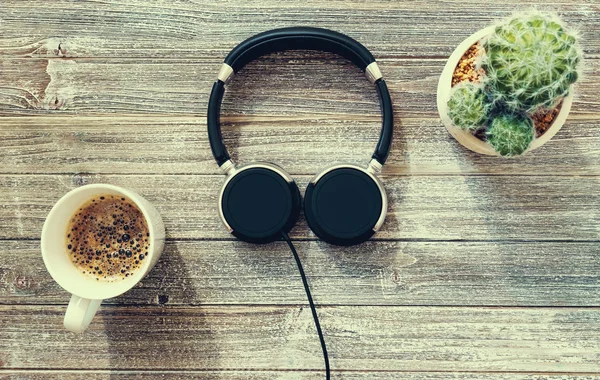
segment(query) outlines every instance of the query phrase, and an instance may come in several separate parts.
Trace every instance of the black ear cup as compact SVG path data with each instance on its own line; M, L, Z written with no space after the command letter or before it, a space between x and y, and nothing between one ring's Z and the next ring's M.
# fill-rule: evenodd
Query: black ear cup
M304 205L305 216L309 226L315 234L323 240L331 244L347 246L361 243L369 239L379 227L385 217L387 205L385 191L374 176L361 169L347 166L331 169L318 176L308 186L305 194Z
M227 180L221 192L219 204L222 219L233 235L244 241L259 244L272 242L281 238L281 232L289 232L296 222L298 218L301 206L301 198L299 190L295 182L284 172L273 166L257 164L242 168Z

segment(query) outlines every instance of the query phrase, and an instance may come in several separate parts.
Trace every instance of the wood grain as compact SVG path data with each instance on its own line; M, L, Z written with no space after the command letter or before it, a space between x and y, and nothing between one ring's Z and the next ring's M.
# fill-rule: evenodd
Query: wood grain
M600 163L597 153L600 119L600 4L593 0L550 0L541 4L533 0L468 1L318 0L287 1L263 0L206 2L197 0L51 1L2 0L0 16L0 321L0 379L128 379L132 378L259 379L323 379L321 353L301 284L287 248L278 242L263 248L233 241L216 216L216 196L223 180L209 154L204 122L209 91L223 58L232 47L252 34L271 28L295 25L321 26L344 32L365 44L376 55L393 96L396 121L395 144L382 178L391 199L388 220L375 240L354 248L332 247L316 240L302 219L292 232L311 283L330 350L335 379L591 379L600 377L600 337L598 224ZM532 7L559 12L569 25L581 30L586 67L568 123L551 142L531 155L513 160L485 158L466 151L450 138L438 118L435 102L437 81L447 58L462 39L499 18ZM303 189L310 177L331 161L365 164L376 142L380 121L376 94L357 68L335 55L300 51L267 56L247 66L228 88L223 106L224 138L238 162L274 161L293 174ZM147 278L125 295L106 301L87 334L75 335L63 330L62 319L68 295L50 278L41 261L38 241L44 217L63 193L82 184L110 182L138 191L156 205L166 221L168 238L165 255Z
M228 0L212 4L202 1L152 1L133 0L114 2L70 2L66 0L57 0L49 4L45 2L24 2L17 0L4 0L1 19L0 54L11 57L50 56L85 57L196 57L213 56L224 57L229 50L244 39L256 33L273 28L296 25L306 25L329 28L346 33L364 43L377 57L388 56L433 57L448 56L457 44L473 32L517 10L527 10L533 7L559 12L564 20L574 27L584 31L585 51L589 54L599 55L600 50L600 8L597 2L589 0L564 1L507 0L488 2L483 6L480 2L451 0L436 3L423 0L404 2L389 0L367 2L342 0L324 2L319 0L279 2L275 0L232 1Z
M222 61L221 56L210 59L121 59L117 58L87 59L0 59L0 114L13 115L57 114L61 115L134 114L146 114L205 115L210 91ZM376 92L360 71L349 62L329 54L316 54L304 52L287 52L265 57L251 63L238 73L227 89L222 110L224 115L302 115L311 117L325 115L346 115L349 120L354 115L380 115ZM407 117L438 117L435 100L438 81L446 59L414 59L386 58L379 61L391 94L398 126ZM571 116L585 116L598 120L600 112L600 102L597 96L600 59L587 59L585 73L586 79L578 83Z
M120 368L125 369L284 369L321 370L323 366L320 348L309 309L296 307L227 307L169 308L154 307L134 308L104 306L85 334L67 333L62 326L64 307L46 306L2 306L0 312L3 323L0 329L0 358L7 369L72 369L84 367L92 369ZM319 312L331 355L332 368L339 370L433 371L592 372L598 370L598 354L600 347L600 310L593 308L509 308L367 307L321 307Z
M375 235L375 239L424 240L476 240L487 241L510 240L561 240L598 241L598 224L600 196L596 191L599 181L597 177L478 176L467 177L445 176L414 176L392 177L383 176L383 182L389 198L388 215L382 229ZM217 209L217 198L224 176L154 175L91 175L80 173L73 175L0 175L0 239L32 239L39 238L44 220L54 203L69 190L86 183L109 183L129 188L141 194L154 204L163 217L167 230L167 237L175 239L232 239L220 222ZM302 218L290 234L295 238L315 238ZM311 177L295 176L302 193Z
M237 380L280 379L302 380L323 379L321 371L260 371L249 370L237 371L233 370L221 371L208 370L204 371L176 370L164 371L145 371L135 370L131 371L113 370L36 370L0 370L0 379L13 379L26 380L51 379L70 380L83 379L87 380L120 379L168 379L222 380L220 379ZM416 380L453 379L473 380L538 380L542 379L563 380L585 380L596 379L600 375L588 374L546 373L528 374L524 373L442 372L417 372L395 371L376 372L372 371L339 371L334 373L334 379L344 379L353 380L358 379L381 380L399 379Z
M175 174L220 174L208 147L205 119L198 117L130 116L118 117L61 117L57 115L45 117L3 117L0 126L0 174L36 173ZM503 174L546 176L583 175L600 175L600 162L596 159L600 141L600 128L595 120L574 118L544 147L517 159L490 158L467 151L456 142L436 118L403 118L396 130L393 149L384 169L384 175L432 175ZM234 159L241 164L259 161L275 162L294 175L314 175L328 163L342 162L365 165L376 144L380 127L380 117L354 115L350 120L344 116L230 116L224 120L224 137Z
M399 305L548 306L596 306L600 297L600 249L597 243L542 243L386 242L370 242L358 247L345 248L328 246L320 241L295 242L311 285L313 296L319 305ZM289 304L303 305L307 302L297 270L287 246L282 243L274 243L266 247L251 245L235 241L169 241L158 264L138 286L119 297L104 302L108 304L146 305L186 305L225 304L266 305ZM0 262L0 304L66 304L70 296L54 282L44 267L38 241L0 241L3 258Z

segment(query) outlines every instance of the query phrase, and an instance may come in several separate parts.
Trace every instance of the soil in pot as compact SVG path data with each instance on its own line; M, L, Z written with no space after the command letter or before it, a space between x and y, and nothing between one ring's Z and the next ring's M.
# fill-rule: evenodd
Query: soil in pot
M460 59L454 71L452 78L452 87L462 82L467 81L475 83L479 83L486 72L482 69L477 69L476 66L477 61L484 52L483 47L477 42L470 47ZM562 105L562 101L559 105L552 110L543 110L531 115L533 120L536 131L536 138L542 136L550 127L560 111ZM473 133L474 136L483 141L486 141L486 132L485 128L481 128Z

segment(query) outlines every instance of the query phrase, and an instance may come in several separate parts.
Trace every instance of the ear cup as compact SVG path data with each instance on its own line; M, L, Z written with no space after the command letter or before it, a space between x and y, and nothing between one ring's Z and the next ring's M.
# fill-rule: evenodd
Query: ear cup
M264 166L255 165L241 169L226 181L221 193L219 205L223 221L229 228L232 234L243 241L260 244L267 243L280 239L282 231L288 233L295 224L298 218L301 206L301 198L299 190L295 182L281 171Z
M367 240L373 235L385 216L387 203L384 190L375 177L361 169L350 167L337 167L318 176L315 182L311 182L307 188L305 195L304 204L305 217L309 226L315 234L323 240L331 244L347 246L361 243Z

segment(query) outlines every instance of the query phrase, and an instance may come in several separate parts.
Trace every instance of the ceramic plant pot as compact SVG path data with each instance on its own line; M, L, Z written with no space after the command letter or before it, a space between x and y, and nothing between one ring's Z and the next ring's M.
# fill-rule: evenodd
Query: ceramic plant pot
M447 104L451 94L453 74L459 62L467 50L476 43L493 32L495 27L492 26L487 28L480 30L463 41L455 50L449 58L440 77L437 90L437 105L439 114L442 122L453 137L466 148L478 153L493 156L501 156L492 146L476 137L469 131L458 128L452 122L448 116L447 111ZM539 137L535 138L525 153L541 146L551 139L560 129L563 125L570 111L573 99L573 91L570 91L569 95L563 99L559 113L557 114L549 128Z

